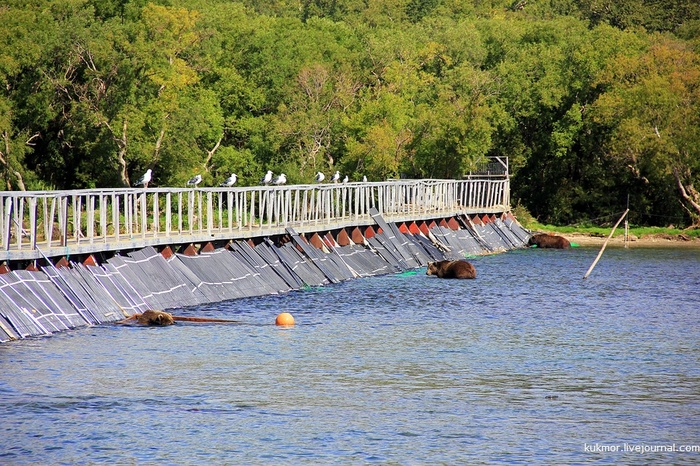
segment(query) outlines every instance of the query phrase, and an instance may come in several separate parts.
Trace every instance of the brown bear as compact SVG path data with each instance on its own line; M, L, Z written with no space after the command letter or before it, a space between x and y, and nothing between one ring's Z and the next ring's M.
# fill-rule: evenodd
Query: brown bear
M442 260L444 261L430 262L429 261L426 273L428 275L437 275L438 278L447 278L470 279L476 278L476 271L473 265L467 261L461 260L449 261L451 260Z
M140 315L138 314L136 315L138 323L143 325L160 326L172 325L175 321L172 315L166 312L154 310L147 310Z
M528 242L529 246L535 245L539 248L544 248L567 249L571 247L570 242L565 238L560 236L547 234L536 234L531 236Z

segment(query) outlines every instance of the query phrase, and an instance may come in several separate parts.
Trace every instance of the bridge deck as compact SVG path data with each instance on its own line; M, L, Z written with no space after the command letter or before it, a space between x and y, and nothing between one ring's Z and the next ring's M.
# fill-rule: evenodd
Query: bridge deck
M190 189L186 188L118 189L39 192L0 192L0 262L29 260L112 251L130 250L144 247L251 238L284 234L288 227L299 233L333 230L374 224L370 210L375 209L389 222L402 222L444 218L462 214L501 213L510 210L509 179L433 180L403 180L374 183L361 183Z

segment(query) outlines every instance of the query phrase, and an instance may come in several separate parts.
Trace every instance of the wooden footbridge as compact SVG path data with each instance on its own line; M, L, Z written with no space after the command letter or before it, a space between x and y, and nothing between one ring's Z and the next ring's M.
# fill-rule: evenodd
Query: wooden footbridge
M75 328L112 322L148 309L173 309L244 297L281 293L307 286L319 286L354 278L399 272L424 266L431 260L454 259L523 247L530 235L510 214L508 177L455 180L397 180L388 182L194 189L162 188L0 193L0 264L0 342L49 334Z
M0 262L8 264L54 258L80 257L96 253L134 250L139 248L194 244L281 235L290 227L302 233L375 225L370 210L374 208L388 222L404 222L448 218L461 214L501 214L510 210L509 179L473 179L469 180L403 180L373 183L352 183L336 184L187 189L183 188L113 189L38 192L0 192Z

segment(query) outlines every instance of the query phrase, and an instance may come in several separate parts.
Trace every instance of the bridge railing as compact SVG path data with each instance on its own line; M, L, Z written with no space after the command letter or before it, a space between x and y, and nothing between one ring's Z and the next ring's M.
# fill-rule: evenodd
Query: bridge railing
M420 218L438 217L445 214L507 211L509 207L509 180L470 179L466 180L401 180L384 182L244 187L236 188L196 188L103 189L41 192L22 192L6 191L0 193L0 261L18 257L17 252L102 244L101 251L124 241L158 239L186 240L190 238L223 237L229 234L290 227L308 227L367 221L370 208L374 207L387 219L398 216Z

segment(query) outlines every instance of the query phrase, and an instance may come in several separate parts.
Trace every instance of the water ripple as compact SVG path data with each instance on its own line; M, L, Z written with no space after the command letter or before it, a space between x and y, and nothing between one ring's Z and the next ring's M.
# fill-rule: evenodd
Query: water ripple
M177 314L239 319L237 325L187 324L164 328L103 326L0 346L0 413L0 464L146 463L283 464L448 464L695 463L698 453L598 453L586 451L585 444L700 444L700 324L696 306L700 301L700 251L609 249L588 280L581 279L598 250L581 248L568 251L527 250L472 259L479 272L478 280L452 281L426 276L423 272L370 278L267 297L258 297L176 310ZM293 312L298 325L284 329L273 326L274 318L281 311Z

